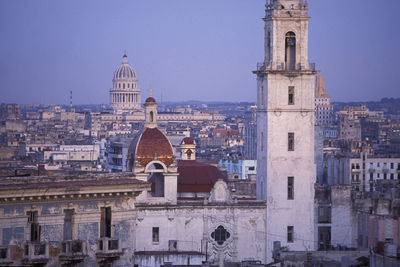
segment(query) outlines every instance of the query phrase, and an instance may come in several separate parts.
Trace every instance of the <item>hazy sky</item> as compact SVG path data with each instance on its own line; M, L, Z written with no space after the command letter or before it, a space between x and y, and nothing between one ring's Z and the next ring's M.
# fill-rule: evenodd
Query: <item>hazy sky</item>
M153 88L153 95L166 101L199 100L256 101L256 77L251 71L256 68L256 63L263 60L264 27L263 22L265 0L133 0L127 1L111 0L37 1L0 0L0 102L27 103L48 103L67 104L69 100L69 90L73 91L74 104L89 104L108 103L113 74L120 64L125 50L129 58L129 62L137 72L143 99L148 96L149 88ZM310 62L317 62L317 67L325 75L328 91L333 101L352 101L377 100L383 97L400 97L400 35L397 30L400 25L400 0L309 0L310 12Z

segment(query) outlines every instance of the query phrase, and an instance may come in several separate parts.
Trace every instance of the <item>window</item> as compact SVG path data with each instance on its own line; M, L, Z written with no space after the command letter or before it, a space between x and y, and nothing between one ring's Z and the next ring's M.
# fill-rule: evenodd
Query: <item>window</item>
M288 183L287 188L288 200L293 200L294 198L294 177L288 177Z
M288 151L294 151L294 133L288 133Z
M230 236L230 234L224 227L220 225L220 227L219 225L215 231L211 233L211 237L216 241L218 245L222 245Z
M390 168L393 169L394 169L394 163L390 163Z
M294 105L294 86L289 86L288 91L288 104L290 105Z
M295 69L296 53L296 37L295 33L291 32L287 32L285 38L285 61L286 69L289 70L293 70Z
M153 227L152 230L152 242L157 243L159 242L159 227Z
M262 131L261 133L261 151L265 150L264 149L264 135Z
M393 180L394 178L394 174L392 172L390 175L390 179Z
M106 237L111 238L111 207L101 207L101 212L100 231L100 237Z
M73 209L68 209L64 210L64 212L65 216L64 217L63 236L63 240L72 240L72 218L74 211Z
M292 226L287 226L287 242L289 243L293 243L294 237L293 239L294 231L294 227Z
M154 117L153 119L154 114L153 116L153 111L150 111L150 122L153 122Z
M264 87L262 84L261 89L261 104L264 105Z
M39 242L40 240L40 236L41 228L39 224L38 223L38 211L27 211L28 221L28 223L30 227L30 241L33 242Z

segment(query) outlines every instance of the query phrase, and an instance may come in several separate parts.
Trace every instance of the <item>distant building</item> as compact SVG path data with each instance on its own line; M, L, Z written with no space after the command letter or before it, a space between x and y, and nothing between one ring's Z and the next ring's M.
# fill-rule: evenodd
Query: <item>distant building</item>
M19 105L15 104L10 104L2 103L0 107L0 119L19 119L20 117L20 110Z
M132 136L117 136L115 137L111 137L106 146L107 163L106 170L112 172L127 172L127 160L129 147L132 140Z
M327 155L327 184L341 184L352 185L354 190L361 191L375 191L377 182L384 180L393 180L400 181L400 157L380 157L368 155L367 153L362 153L358 155L346 154Z
M330 125L334 122L333 117L333 107L330 103L330 97L327 93L327 91L325 85L325 77L322 75L318 76L317 76L316 80L315 93L315 121L316 125Z
M251 180L251 177L256 175L257 171L256 168L257 164L257 160L233 160L229 159L231 160L220 160L217 167L226 169L228 176L228 178L233 179L247 180Z
M256 160L257 158L257 134L256 113L256 106L252 106L251 108L250 106L250 111L246 112L245 116L244 137L244 158L250 160Z

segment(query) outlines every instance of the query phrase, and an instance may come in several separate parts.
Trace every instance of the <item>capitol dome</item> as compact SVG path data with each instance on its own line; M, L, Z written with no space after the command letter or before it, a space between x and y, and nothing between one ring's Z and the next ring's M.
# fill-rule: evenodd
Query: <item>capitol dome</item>
M123 62L121 66L117 68L117 69L114 74L114 80L113 78L114 83L116 81L122 80L120 81L128 80L132 80L137 81L136 73L132 67L128 64L128 59L127 55L124 55L123 58Z
M141 92L137 84L137 78L136 73L132 66L128 65L128 58L125 54L122 59L122 64L118 67L114 73L113 80L113 87L110 91L110 104L113 109L115 113L132 112L141 109Z

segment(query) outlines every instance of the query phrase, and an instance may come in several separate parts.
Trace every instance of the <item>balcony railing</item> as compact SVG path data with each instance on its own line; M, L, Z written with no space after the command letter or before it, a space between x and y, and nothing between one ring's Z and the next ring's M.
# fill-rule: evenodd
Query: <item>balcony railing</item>
M62 250L60 256L60 260L63 261L82 261L88 255L87 250L87 245L86 241L80 240L67 240L62 242Z
M45 242L41 242L33 243L29 242L24 245L24 261L33 262L47 262L49 259L49 243Z
M123 252L121 247L121 243L120 239L112 238L102 238L98 240L98 248L96 252L96 257L100 260L108 258L108 259L117 258L123 254Z
M257 70L260 71L266 70L285 71L315 71L316 69L316 64L314 63L308 63L307 67L306 64L298 63L293 67L295 68L287 68L286 63L284 62L277 63L271 62L268 63L264 62L258 62L257 65Z

